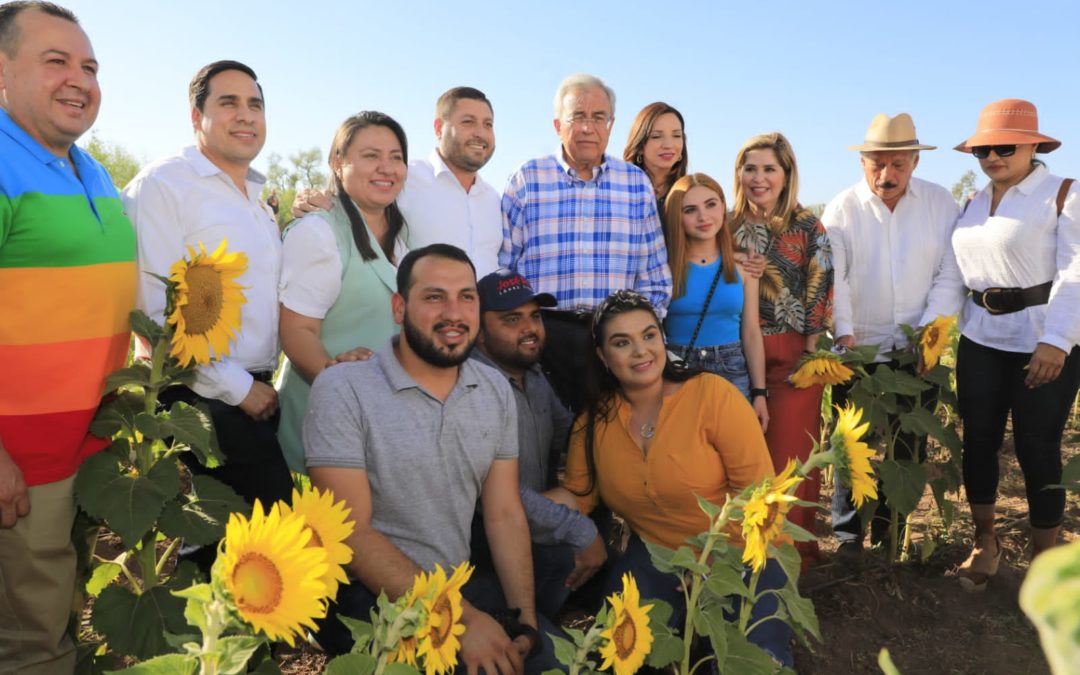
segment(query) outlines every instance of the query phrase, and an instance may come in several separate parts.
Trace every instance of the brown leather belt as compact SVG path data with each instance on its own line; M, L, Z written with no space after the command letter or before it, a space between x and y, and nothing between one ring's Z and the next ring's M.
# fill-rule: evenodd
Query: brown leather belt
M1004 288L996 287L972 292L975 304L986 309L989 314L996 315L1013 313L1029 307L1048 303L1053 281L1049 281L1042 284L1026 288Z

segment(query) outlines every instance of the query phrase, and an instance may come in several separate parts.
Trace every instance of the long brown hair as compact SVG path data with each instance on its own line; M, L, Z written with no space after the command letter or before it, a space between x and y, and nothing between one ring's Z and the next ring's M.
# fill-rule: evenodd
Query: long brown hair
M699 186L715 192L726 206L724 191L717 181L704 173L695 173L684 176L675 182L668 193L665 204L665 214L664 225L668 256L668 262L673 278L672 299L681 297L686 289L687 267L687 236L682 224L682 211L686 194L691 188ZM725 283L734 283L737 279L734 257L734 246L730 227L726 221L716 235L721 257L721 265Z
M662 201L675 182L687 174L688 159L684 118L678 110L664 102L654 102L644 107L637 115L633 121L623 155L623 159L645 170L643 151L656 120L663 114L672 113L678 118L680 126L683 130L683 146L681 157L672 167L663 183L663 194L658 194L658 199ZM655 182L650 175L650 181Z
M798 202L798 171L794 152L788 140L779 131L755 136L746 141L738 151L735 163L735 191L733 211L730 225L736 229L749 219L749 201L742 188L740 173L746 162L748 153L754 150L769 149L773 151L779 164L785 171L785 185L778 200L776 208L767 225L776 233L782 232L793 222L801 208Z

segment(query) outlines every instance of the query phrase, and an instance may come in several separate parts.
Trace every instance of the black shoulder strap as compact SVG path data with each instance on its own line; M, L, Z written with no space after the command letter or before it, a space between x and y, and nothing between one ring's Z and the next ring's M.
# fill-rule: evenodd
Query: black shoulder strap
M1074 181L1072 178L1067 178L1062 181L1056 198L1057 214L1059 218L1062 214L1066 197L1069 190Z

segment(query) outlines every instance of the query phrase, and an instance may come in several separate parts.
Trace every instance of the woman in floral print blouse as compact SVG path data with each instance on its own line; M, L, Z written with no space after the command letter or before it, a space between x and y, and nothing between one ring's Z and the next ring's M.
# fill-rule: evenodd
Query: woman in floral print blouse
M813 350L820 335L828 329L831 318L833 275L830 246L825 230L816 216L798 203L798 172L795 157L788 140L779 132L752 137L740 148L736 160L734 209L731 221L737 247L765 254L767 267L760 281L760 318L764 340L770 424L765 437L777 472L782 471L790 458L806 459L820 434L822 386L796 390L787 380L805 350ZM797 507L790 512L789 520L814 533L814 509ZM802 483L797 496L809 502L818 502L820 482L813 478ZM804 566L819 559L817 542L799 542Z

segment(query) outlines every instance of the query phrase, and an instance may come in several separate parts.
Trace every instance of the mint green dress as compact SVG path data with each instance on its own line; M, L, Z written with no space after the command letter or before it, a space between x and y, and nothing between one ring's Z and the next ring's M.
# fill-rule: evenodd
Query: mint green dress
M320 218L328 223L336 241L341 260L341 288L338 296L322 320L320 338L328 354L333 356L361 346L375 351L400 329L392 318L391 297L396 289L396 266L386 258L373 233L368 228L368 235L377 255L374 260L364 261L354 243L349 220L337 198L329 211L312 214L306 218ZM306 473L302 436L302 428L311 385L286 361L279 393L281 415L278 433L279 441L290 469L299 473ZM291 226L283 234L284 239L290 235Z

